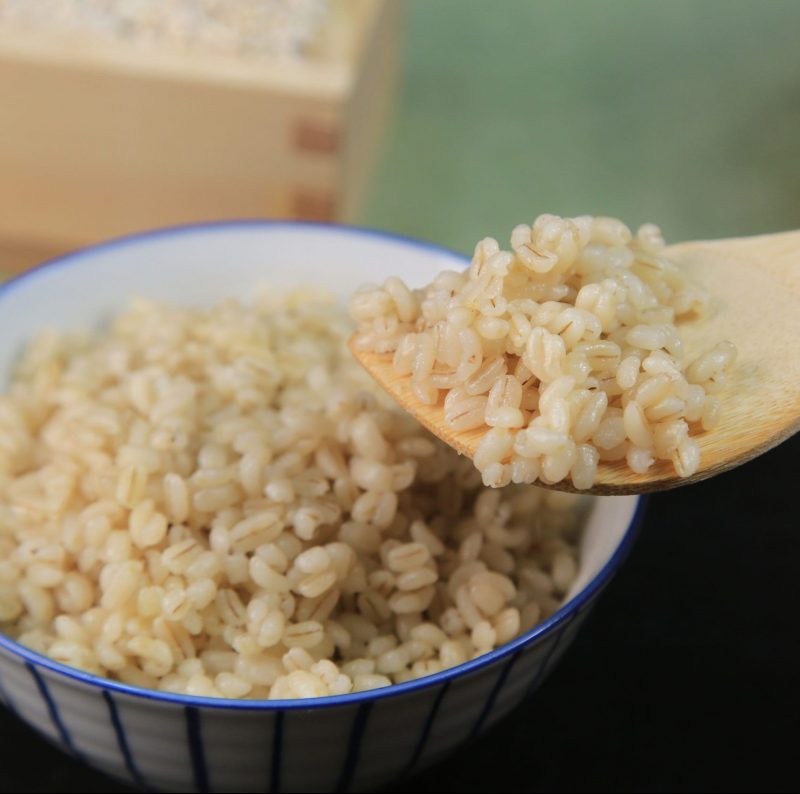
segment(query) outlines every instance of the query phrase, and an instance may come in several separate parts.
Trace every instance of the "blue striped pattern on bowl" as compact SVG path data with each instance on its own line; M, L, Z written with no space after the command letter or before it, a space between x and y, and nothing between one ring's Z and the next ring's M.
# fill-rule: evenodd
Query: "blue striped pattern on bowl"
M482 732L537 688L571 640L598 593L536 640L474 671L441 676L442 680L406 692L376 691L368 697L346 696L325 701L253 704L253 708L236 708L186 697L156 697L105 682L81 680L10 652L7 647L0 648L0 696L7 707L72 756L141 788L181 791L365 791L423 768Z

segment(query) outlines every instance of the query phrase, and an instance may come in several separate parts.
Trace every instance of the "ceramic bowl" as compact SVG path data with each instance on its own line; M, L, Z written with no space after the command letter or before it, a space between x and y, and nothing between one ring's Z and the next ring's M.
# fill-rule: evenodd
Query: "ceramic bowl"
M297 701L232 701L184 696L140 689L90 675L47 659L0 634L0 696L6 707L68 753L105 772L142 788L181 791L327 791L370 790L427 766L475 738L534 691L554 667L631 544L642 506L634 496L595 499L582 536L579 574L565 604L545 622L505 646L459 667L413 682L358 694ZM466 261L460 254L426 243L365 229L303 223L253 221L209 224L154 231L102 244L55 260L0 287L0 389L20 348L43 324L65 327L98 326L124 308L134 294L182 305L210 305L227 295L245 298L265 283L281 286L316 285L344 298L363 282L379 282L391 274L402 274L411 286L420 286L442 268L464 268Z

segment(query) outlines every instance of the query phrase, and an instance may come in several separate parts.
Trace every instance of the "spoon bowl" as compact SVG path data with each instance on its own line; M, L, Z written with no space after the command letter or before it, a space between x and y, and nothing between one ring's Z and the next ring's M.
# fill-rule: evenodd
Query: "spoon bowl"
M682 243L668 247L664 254L711 294L712 304L703 318L681 324L680 329L689 359L705 350L712 341L727 339L735 343L738 353L727 388L719 395L723 403L722 419L716 429L693 436L701 448L700 468L690 477L679 477L669 461L658 461L644 474L636 474L622 461L599 463L595 484L587 492L604 495L637 494L665 490L703 480L744 463L774 447L800 430L800 231L752 237ZM397 375L392 366L392 355L361 351L350 341L350 349L371 376L424 426L463 455L472 458L487 427L455 432L445 422L443 401L431 406L419 402L411 391L411 375ZM536 484L562 491L576 491L568 479L551 485Z

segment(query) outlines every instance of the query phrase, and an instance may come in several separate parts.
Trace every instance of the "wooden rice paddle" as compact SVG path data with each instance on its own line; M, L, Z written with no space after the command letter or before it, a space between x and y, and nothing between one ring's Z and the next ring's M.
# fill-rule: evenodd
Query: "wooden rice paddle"
M624 460L599 465L596 481L589 493L610 495L633 494L660 491L703 480L744 463L784 441L800 429L800 231L746 238L682 243L666 248L665 255L684 269L691 279L705 287L713 298L710 309L704 318L680 325L688 361L721 340L731 340L739 350L728 385L720 395L723 410L720 424L710 432L692 432L702 451L698 472L687 478L678 478L670 461L657 461L644 475L631 472ZM412 395L409 376L398 376L392 369L392 355L357 351L350 339L351 352L379 384L418 421L460 453L472 457L487 427L457 433L446 426L442 401L432 407L421 403ZM575 491L568 478L561 482L547 487L565 491Z

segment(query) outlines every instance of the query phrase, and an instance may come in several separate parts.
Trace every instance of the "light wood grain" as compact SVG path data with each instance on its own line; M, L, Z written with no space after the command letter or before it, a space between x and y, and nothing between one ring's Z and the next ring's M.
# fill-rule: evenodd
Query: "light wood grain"
M748 238L684 243L670 247L666 254L713 295L712 307L703 319L680 325L689 358L721 340L732 340L739 352L731 374L731 384L720 396L723 402L723 416L718 428L694 436L701 448L700 469L689 478L678 478L670 462L659 461L644 475L635 474L622 462L600 464L593 494L631 494L659 491L693 483L723 472L760 455L800 430L800 231ZM412 395L409 376L398 376L391 367L391 356L357 351L351 341L352 353L387 392L422 424L462 454L472 457L486 428L457 433L446 427L442 403L431 407L420 403ZM568 480L548 487L568 491L574 490Z
M393 53L400 36L402 3L397 0L334 0L329 24L312 57L297 60L257 59L112 43L14 31L0 26L0 246L19 248L19 240L32 250L63 250L153 227L226 218L273 217L336 220L352 219L358 210L383 129L397 66ZM3 270L18 270L30 257L19 257Z

